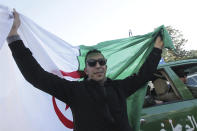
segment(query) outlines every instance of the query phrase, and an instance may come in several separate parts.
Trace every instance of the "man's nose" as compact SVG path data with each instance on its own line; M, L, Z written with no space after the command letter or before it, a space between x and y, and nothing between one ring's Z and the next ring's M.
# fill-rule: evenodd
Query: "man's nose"
M97 63L96 61L96 66L94 67L100 67L101 66L98 61Z

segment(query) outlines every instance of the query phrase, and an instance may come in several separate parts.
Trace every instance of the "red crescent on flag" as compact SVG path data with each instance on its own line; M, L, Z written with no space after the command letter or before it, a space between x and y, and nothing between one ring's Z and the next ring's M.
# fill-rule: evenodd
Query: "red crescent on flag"
M54 109L57 115L60 120L64 125L65 126L68 128L73 129L74 125L72 121L65 117L61 111L59 109L56 103L54 95L52 98Z
M58 117L65 127L72 129L73 129L74 125L72 121L70 120L65 116L64 115L60 110L57 105L55 99L54 95L52 98L52 100L54 108L55 111ZM67 72L65 72L61 70L59 71L61 72L63 76L68 76L74 78L81 78L85 76L85 73L82 71ZM69 107L67 104L65 109L66 111Z

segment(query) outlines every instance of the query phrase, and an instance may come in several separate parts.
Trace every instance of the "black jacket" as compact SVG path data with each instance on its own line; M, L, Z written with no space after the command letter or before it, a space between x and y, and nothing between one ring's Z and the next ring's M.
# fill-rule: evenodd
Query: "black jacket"
M161 50L156 48L155 47L141 68L138 74L133 76L128 77L122 80L114 80L108 79L102 87L95 81L91 80L77 81L69 81L52 74L43 70L43 69L32 56L32 54L28 48L26 48L21 40L19 40L9 44L9 46L12 52L14 58L20 70L27 81L37 88L56 97L70 106L73 114L74 126L74 131L132 131L128 121L126 103L126 99L148 81L156 70L158 64L161 57Z

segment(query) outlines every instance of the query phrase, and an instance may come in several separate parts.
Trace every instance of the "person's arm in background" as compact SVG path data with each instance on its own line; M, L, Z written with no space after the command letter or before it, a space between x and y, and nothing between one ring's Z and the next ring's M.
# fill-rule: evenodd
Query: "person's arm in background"
M123 89L126 96L127 97L134 93L136 91L144 85L145 83L149 81L152 76L154 72L156 72L158 64L161 58L162 49L164 44L161 38L161 36L158 36L155 41L154 47L152 51L148 57L145 62L140 69L138 74L137 75L133 75L128 77L124 79L119 81L122 89Z
M11 30L9 34L7 39L15 61L18 67L26 80L32 84L32 85L41 90L48 93L65 102L70 105L72 100L72 91L73 87L75 87L78 82L74 82L68 81L53 74L45 71L34 58L32 55L31 51L27 48L25 47L17 32L18 29L20 25L20 21L19 14L14 10L13 15L14 13L14 22Z

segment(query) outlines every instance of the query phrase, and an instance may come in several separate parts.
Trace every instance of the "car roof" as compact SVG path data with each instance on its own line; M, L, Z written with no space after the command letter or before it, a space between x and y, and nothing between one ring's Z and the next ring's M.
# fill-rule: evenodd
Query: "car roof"
M183 60L171 62L163 64L159 64L157 69L159 69L167 67L172 67L181 65L190 64L195 64L196 63L197 65L197 59L189 59L187 60Z

